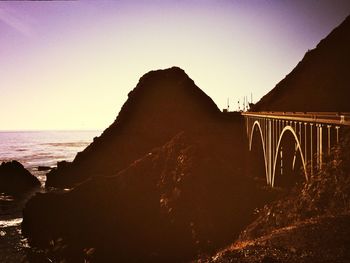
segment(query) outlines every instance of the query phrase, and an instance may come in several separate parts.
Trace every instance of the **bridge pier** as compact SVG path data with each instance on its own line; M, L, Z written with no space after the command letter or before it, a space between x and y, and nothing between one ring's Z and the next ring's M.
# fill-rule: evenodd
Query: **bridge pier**
M339 130L340 126L336 126L335 129L336 127L336 142L338 145L339 141Z
M318 169L321 169L322 168L323 160L323 133L322 124L319 124L319 139L318 143L319 147L318 160Z
M311 147L310 152L310 161L311 171L311 175L312 177L314 168L313 163L314 159L313 146L313 123L310 123L310 137L311 135L310 142L311 146L310 149Z
M304 153L305 159L306 164L308 162L307 153L308 155L307 146L307 124L308 123L304 122L304 151L305 155Z
M330 155L331 151L331 129L330 131L331 125L327 125L328 134L328 138L326 139L328 139L327 150L327 154Z

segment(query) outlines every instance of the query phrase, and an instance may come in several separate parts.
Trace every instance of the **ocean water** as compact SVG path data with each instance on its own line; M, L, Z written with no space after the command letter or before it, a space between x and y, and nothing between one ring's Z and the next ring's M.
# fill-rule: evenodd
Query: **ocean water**
M55 167L58 161L66 160L67 161L72 161L77 153L81 151L93 141L93 138L100 135L102 131L0 131L0 162L7 161L16 160L23 164L23 166L39 179L44 187L47 171L38 171L38 166L44 166ZM27 196L19 198L8 195L4 193L0 193L0 262L21 262L32 252L26 240L22 235L20 225L22 221L22 210L26 202L30 196ZM45 191L43 187L38 191Z
M46 171L38 171L38 166L48 166L52 167L56 166L57 162L63 160L72 161L77 153L82 150L93 141L93 137L101 135L101 131L24 131L11 131L7 132L0 132L0 162L14 160L21 162L24 166L27 169L39 179L44 184Z

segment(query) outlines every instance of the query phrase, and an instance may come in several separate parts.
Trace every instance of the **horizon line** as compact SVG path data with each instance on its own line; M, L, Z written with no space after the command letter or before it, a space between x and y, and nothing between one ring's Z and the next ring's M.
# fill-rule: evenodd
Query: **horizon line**
M45 129L0 129L0 132L46 132L44 131L51 132L67 132L90 131L103 131L106 129L97 129L99 128L91 129L47 129L43 128Z

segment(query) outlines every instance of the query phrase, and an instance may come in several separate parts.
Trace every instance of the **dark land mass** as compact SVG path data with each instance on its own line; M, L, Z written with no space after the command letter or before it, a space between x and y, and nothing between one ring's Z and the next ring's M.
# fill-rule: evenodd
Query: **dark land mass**
M321 171L315 174L309 182L294 188L291 192L279 200L265 206L259 213L259 217L242 232L238 240L231 245L211 257L199 259L198 262L215 262L219 263L234 262L282 262L286 263L309 262L350 262L350 134L348 130L341 144L335 148Z
M350 17L347 17L345 21L331 32L328 36L319 43L316 48L307 52L301 62L295 67L293 71L289 74L280 82L251 109L254 111L273 111L308 112L332 111L335 112L350 112L350 105L349 101L350 95L350 76L349 72L350 66Z
M71 187L93 176L107 176L114 175L124 169L135 160L140 158L153 148L163 145L179 132L186 131L197 133L210 129L211 124L216 121L221 113L211 98L198 88L182 69L176 67L161 71L152 71L144 75L136 86L129 94L127 99L114 123L98 138L82 152L78 154L72 163L63 162L58 164L58 167L47 174L46 186L66 188Z
M23 234L28 237L29 243L39 251L45 251L44 255L54 261L82 262L85 260L93 262L182 262L194 258L197 254L211 252L230 243L254 217L254 209L263 205L270 197L270 193L258 187L254 179L247 177L245 164L247 152L247 142L242 119L239 114L229 113L221 113L211 99L201 91L187 75L179 67L147 73L141 78L137 87L133 90L114 123L82 153L78 154L73 163L64 163L48 175L48 185L62 187L75 185L72 190L67 192L38 194L28 202L23 212ZM33 253L30 257L34 263L40 255Z
M16 161L9 162L3 162L0 166L0 192L13 195L19 195L34 188L39 187L41 185L39 180L27 170L23 166L22 164Z

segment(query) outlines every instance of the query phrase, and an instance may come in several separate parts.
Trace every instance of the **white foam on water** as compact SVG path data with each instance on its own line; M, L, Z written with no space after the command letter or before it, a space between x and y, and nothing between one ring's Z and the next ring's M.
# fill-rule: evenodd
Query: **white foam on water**
M23 219L24 218L13 218L15 219L1 220L0 221L0 228L4 228L9 227L18 226L22 223Z

